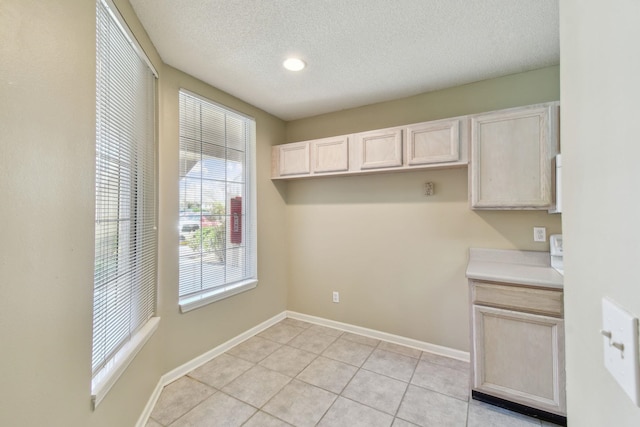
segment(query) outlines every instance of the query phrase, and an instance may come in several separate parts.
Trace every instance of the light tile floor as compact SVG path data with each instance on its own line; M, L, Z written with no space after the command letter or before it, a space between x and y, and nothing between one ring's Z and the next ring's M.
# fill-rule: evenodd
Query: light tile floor
M545 422L472 400L468 396L469 368L468 363L338 330L291 319L285 319L163 388L146 427L183 427L243 426L250 427L310 426L333 427L408 427L423 426L468 427L503 426L507 427L554 426Z

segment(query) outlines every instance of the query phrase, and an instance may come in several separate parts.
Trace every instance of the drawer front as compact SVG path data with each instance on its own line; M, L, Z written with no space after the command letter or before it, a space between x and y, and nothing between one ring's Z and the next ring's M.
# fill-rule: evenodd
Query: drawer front
M484 282L473 282L472 287L472 303L475 304L522 311L558 317L563 317L563 292L558 290L543 289Z

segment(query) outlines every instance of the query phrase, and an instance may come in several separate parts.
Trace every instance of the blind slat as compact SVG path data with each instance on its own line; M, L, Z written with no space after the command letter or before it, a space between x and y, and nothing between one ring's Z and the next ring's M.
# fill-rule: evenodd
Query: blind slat
M105 4L100 0L96 2L97 25L96 48L97 55L96 100L96 206L92 368L94 376L109 360L154 313L156 285L156 239L154 105L154 91L155 79L152 71L136 52Z
M255 219L252 213L254 208L249 197L252 174L251 168L255 147L254 120L192 94L180 90L179 100L180 110L180 218L179 297L188 297L220 289L242 281L256 278L256 257L254 241Z

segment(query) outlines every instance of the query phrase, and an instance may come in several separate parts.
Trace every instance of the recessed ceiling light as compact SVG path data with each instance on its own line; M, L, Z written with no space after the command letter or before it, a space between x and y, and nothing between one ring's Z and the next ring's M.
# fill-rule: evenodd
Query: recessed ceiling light
M288 70L293 71L299 71L305 68L306 65L305 62L297 58L288 58L283 62L283 66Z

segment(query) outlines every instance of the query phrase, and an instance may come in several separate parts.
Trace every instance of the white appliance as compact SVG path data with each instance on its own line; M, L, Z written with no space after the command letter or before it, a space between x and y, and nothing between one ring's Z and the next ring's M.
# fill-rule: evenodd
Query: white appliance
M551 266L561 274L564 275L563 262L563 239L561 234L555 234L550 236L550 254Z

